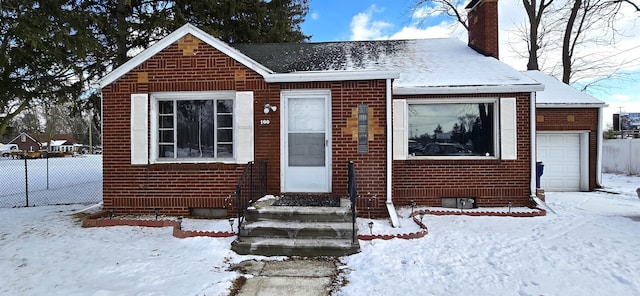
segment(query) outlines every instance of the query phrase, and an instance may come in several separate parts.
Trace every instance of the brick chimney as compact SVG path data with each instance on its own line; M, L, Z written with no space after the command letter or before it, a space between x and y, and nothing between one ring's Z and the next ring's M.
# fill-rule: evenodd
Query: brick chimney
M499 60L498 35L498 0L473 0L465 7L468 11L468 25L469 29L468 34L468 45L477 51L488 56L492 56Z

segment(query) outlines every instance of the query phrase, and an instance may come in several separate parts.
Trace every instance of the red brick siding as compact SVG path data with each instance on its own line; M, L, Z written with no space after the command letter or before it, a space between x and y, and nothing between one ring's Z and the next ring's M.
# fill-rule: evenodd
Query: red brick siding
M330 89L332 105L332 195L344 197L347 191L347 162L355 161L359 196L357 207L361 216L386 216L386 135L376 133L369 143L369 153L363 154L357 153L357 143L351 136L342 132L358 104L368 104L382 130L386 130L385 101L386 80L266 84L261 76L213 48L201 43L194 56L184 56L176 44L170 46L103 89L104 203L106 208L114 208L116 212L153 213L154 208L160 208L162 214L187 215L192 207L219 208L228 207L231 215L235 209L226 198L232 195L245 165L213 163L189 164L157 164L137 166L130 165L130 94L172 91L201 91L230 90L254 92L255 159L268 161L268 193L280 194L280 144L281 110L267 114L262 113L262 106L267 103L280 107L280 91L296 89ZM529 192L529 94L518 94L518 161L488 160L466 161L424 160L394 161L394 181L393 185L394 203L405 206L411 198L423 205L440 205L439 197L454 196L478 197L478 204L482 206L504 206L509 200L520 206L527 203ZM148 82L138 83L138 73L147 73ZM457 185L451 181L455 175L463 176ZM237 71L244 72L244 79L236 80ZM260 125L261 119L269 119L270 125Z
M187 215L191 207L233 208L225 198L232 196L245 165L225 164L156 164L137 166L130 165L130 94L172 91L199 91L230 90L254 92L255 159L268 161L268 193L280 194L280 110L265 115L262 111L262 106L267 103L280 107L280 91L287 89L331 89L332 110L332 132L333 168L332 187L333 195L346 197L347 162L352 159L357 165L360 194L364 197L375 197L382 202L385 191L385 135L376 135L367 154L357 154L357 142L353 141L350 135L343 135L342 129L358 104L367 104L372 108L380 126L385 127L385 81L362 81L266 84L261 76L213 48L201 43L195 56L184 56L176 43L170 46L103 89L104 165L104 187L103 192L105 208L114 208L117 212L152 213L155 208L160 208L162 214ZM138 73L147 73L148 83L138 83ZM236 71L244 71L244 80L236 81ZM270 125L260 125L261 119L269 119ZM359 208L367 207L366 202L362 201L357 204ZM385 212L377 206L380 214Z
M469 32L469 44L471 47L496 58L497 60L499 57L498 34L498 0L482 0L474 9L469 12L468 22Z
M416 201L418 205L433 206L440 206L442 197L474 197L478 206L506 206L510 200L516 206L529 205L530 187L530 110L530 98L528 94L489 94L487 95L473 95L467 97L517 97L517 102L518 160L429 160L425 159L405 160L397 160L393 162L393 200L396 205L406 206L410 204L410 199ZM426 97L422 96L421 99L428 98L447 98L447 96L434 96ZM458 98L463 96L454 96Z
M599 120L598 118L599 112L598 108L575 108L571 109L565 108L536 108L536 118L543 118L544 121L536 120L537 131L589 131L589 191L593 191L597 187L596 178L597 154L597 150L598 124ZM570 121L569 116L572 116L574 121Z

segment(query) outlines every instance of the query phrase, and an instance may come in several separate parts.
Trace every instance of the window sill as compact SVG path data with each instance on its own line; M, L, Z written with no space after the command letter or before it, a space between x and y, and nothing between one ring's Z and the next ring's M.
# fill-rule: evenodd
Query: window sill
M149 164L209 164L213 163L234 164L238 164L234 159L220 158L195 158L191 159L187 158L177 158L175 159L161 159L151 160Z
M501 160L497 157L493 156L408 156L407 160L453 160L459 161L470 160Z

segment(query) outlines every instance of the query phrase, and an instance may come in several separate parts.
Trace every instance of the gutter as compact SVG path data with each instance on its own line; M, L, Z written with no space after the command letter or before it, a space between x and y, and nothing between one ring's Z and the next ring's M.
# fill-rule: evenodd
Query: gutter
M536 184L537 176L537 151L536 134L537 130L536 125L536 92L531 92L530 101L530 143L531 167L530 196L530 200L537 201L537 188Z
M331 81L344 81L367 80L390 79L395 79L399 78L400 73L396 71L358 70L347 70L345 71L306 71L286 73L276 73L263 75L265 82L269 83L306 82Z
M386 182L387 186L386 191L386 205L389 216L393 227L399 227L399 220L394 206L392 200L392 153L393 155L392 146L392 99L392 79L387 79L386 82L386 148Z
M598 121L597 136L596 134L597 140L596 168L595 176L596 180L596 188L602 188L602 163L603 129L602 123L603 113L603 109L607 105L599 107L598 112Z
M443 86L421 87L394 87L394 94L399 95L415 95L438 94L449 94L453 93L458 94L468 94L491 93L526 93L545 90L543 84L515 84L511 85L488 85L466 86Z

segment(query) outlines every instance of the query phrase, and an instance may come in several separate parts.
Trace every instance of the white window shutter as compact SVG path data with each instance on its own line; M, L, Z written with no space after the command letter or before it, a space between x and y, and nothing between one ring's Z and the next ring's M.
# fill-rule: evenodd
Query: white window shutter
M393 141L393 160L403 160L407 159L408 149L408 145L405 132L406 126L406 111L407 107L406 100L393 100L393 113L392 120L393 133L392 137Z
M237 163L247 163L254 160L254 107L253 92L236 92L235 105L234 104L235 132L235 139L234 143L235 151L235 159Z
M500 98L500 131L501 153L501 158L505 160L517 160L517 123L516 98Z
M131 94L131 137L130 141L131 149L131 165L144 165L148 164L148 94Z

